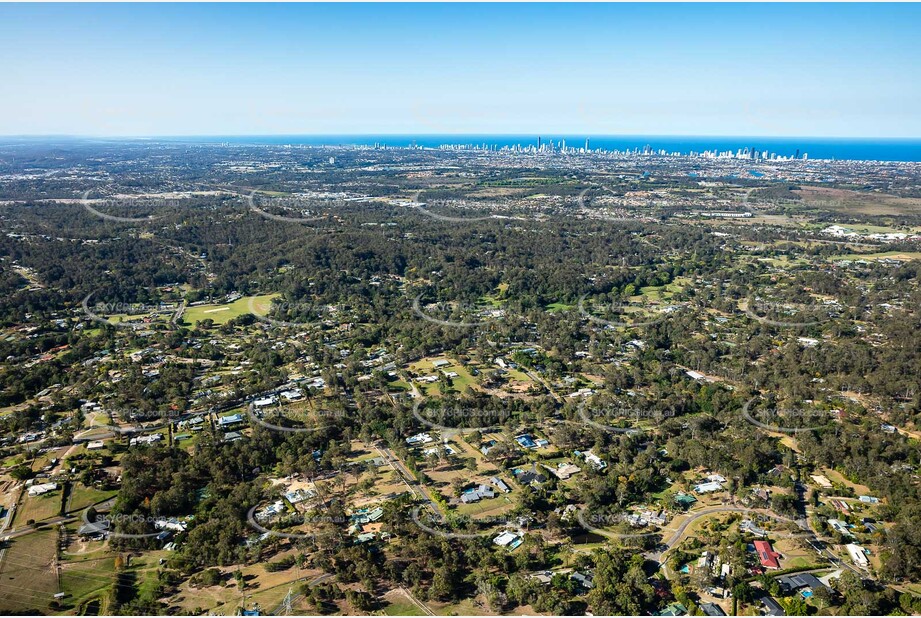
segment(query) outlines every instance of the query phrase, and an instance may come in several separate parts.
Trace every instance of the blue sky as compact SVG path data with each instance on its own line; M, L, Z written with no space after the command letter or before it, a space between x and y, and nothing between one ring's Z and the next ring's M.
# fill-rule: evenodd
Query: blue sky
M908 4L491 4L332 4L328 5L172 4L1 4L0 9L0 134L161 135L436 133L507 133L920 137L921 128L921 6Z

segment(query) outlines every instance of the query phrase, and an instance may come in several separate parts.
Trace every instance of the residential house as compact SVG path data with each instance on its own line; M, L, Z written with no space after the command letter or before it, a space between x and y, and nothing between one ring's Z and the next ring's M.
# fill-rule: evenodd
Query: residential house
M713 603L706 602L708 603L701 603L700 609L705 615L710 616L726 616L725 612L723 611L721 607Z
M58 485L52 482L47 483L32 485L28 490L28 495L31 497L35 497L44 495L53 491L57 489Z
M237 413L238 414L227 415L219 417L218 424L222 428L233 426L245 422L241 414Z
M406 443L410 445L426 444L435 441L428 433L420 433L410 437L406 439Z
M823 583L814 575L810 573L796 573L798 574L786 575L776 578L784 592L788 594L803 589L816 590L820 588L825 588L830 590L830 587Z
M851 543L851 544L844 545L854 564L862 568L867 568L870 564L864 549L859 545Z
M510 493L510 489L505 482L496 477L491 477L490 480L498 489L504 493Z
M785 616L786 614L783 608L776 600L769 596L764 596L760 599L766 616Z
M494 498L495 494L491 488L482 484L477 487L468 489L463 491L460 497L461 501L465 503L472 503L479 502L481 499Z
M493 543L501 547L508 547L509 549L513 549L520 545L522 541L521 537L519 535L509 531L505 531L493 539Z
M755 549L759 557L760 562L763 567L767 569L780 569L779 559L781 555L775 551L769 541L761 540L755 540L754 545Z

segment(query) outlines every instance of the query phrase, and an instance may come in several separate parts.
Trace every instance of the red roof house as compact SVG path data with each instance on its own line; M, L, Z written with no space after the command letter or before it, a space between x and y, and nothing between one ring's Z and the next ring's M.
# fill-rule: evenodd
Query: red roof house
M768 569L779 569L780 567L778 559L780 558L780 554L773 550L770 542L762 540L757 540L753 542L762 566Z

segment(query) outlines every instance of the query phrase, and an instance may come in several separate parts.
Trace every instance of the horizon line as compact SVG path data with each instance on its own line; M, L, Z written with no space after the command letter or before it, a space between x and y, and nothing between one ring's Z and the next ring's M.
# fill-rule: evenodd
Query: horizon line
M851 136L791 135L704 134L607 133L594 134L585 132L548 131L543 132L488 133L466 132L462 133L454 132L402 132L325 133L238 133L115 135L93 134L48 133L0 135L0 139L38 139L49 138L125 140L140 139L146 140L159 139L194 138L237 138L324 137L353 138L362 137L510 137L577 136L589 138L604 138L615 137L638 138L644 137L655 138L729 138L774 139L854 140L921 140L921 136L912 136L900 137L855 135Z

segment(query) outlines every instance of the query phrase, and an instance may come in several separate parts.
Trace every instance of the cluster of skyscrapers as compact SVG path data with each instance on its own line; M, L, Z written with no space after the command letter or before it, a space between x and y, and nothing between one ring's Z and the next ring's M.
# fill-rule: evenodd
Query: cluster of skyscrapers
M535 144L522 145L518 144L500 146L496 144L442 144L437 149L449 151L478 151L527 154L548 153L574 154L597 153L618 156L638 156L681 157L719 159L741 159L771 161L808 160L808 153L801 154L797 148L795 155L783 155L751 147L746 147L735 150L712 150L680 152L654 148L648 144L642 148L618 149L591 148L590 139L585 139L584 146L576 147L568 146L565 139L544 141L539 135ZM409 148L422 149L414 144Z

